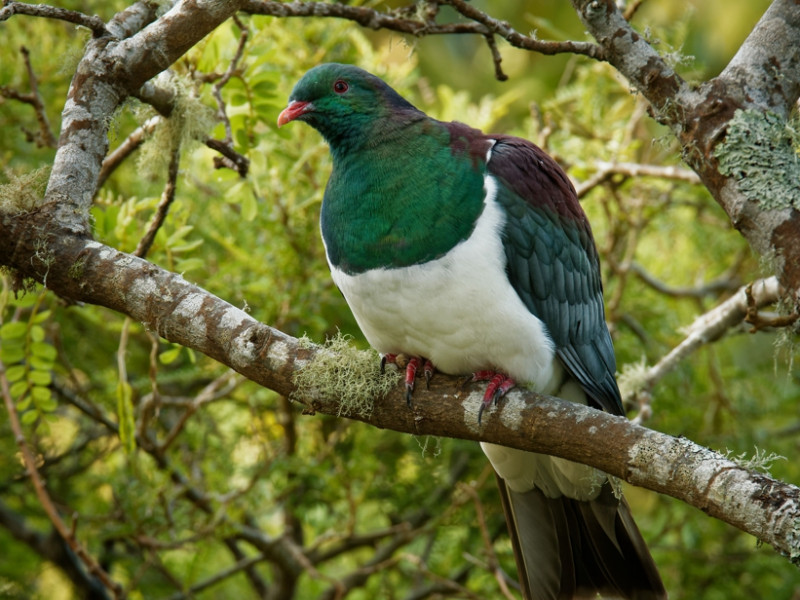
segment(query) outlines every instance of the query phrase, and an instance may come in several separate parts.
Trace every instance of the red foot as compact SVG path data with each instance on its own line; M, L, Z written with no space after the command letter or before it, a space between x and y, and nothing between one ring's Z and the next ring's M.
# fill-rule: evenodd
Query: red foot
M411 401L415 383L416 374L421 364L427 387L434 373L435 368L430 360L419 357L411 357L406 364L405 371L406 401L409 407L411 406ZM397 364L398 354L385 354L381 360L381 374L385 369L385 364L390 363Z
M471 382L485 381L489 381L478 415L478 424L481 425L482 415L484 410L491 406L492 403L496 404L509 390L516 386L516 382L510 377L504 374L489 370L481 370L472 374Z

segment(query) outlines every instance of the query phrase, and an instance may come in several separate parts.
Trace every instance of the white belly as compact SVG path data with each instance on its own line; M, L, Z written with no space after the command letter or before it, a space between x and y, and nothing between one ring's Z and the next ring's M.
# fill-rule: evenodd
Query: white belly
M397 269L379 269L352 276L332 268L333 279L344 295L366 338L380 353L404 354L429 358L438 370L451 374L465 374L484 369L497 369L543 393L553 393L561 375L552 344L541 321L527 309L509 282L505 270L506 261L500 235L504 215L494 200L494 179L486 178L487 203L471 236L444 256L426 264Z

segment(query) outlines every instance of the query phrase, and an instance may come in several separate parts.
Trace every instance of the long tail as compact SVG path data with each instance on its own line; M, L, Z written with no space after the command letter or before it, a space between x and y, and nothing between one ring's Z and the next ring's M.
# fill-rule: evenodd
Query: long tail
M525 600L567 600L602 597L630 600L661 600L668 597L646 544L633 520L627 502L615 496L609 482L605 482L599 496L595 500L581 501L566 497L548 498L537 487L525 492L514 492L497 476L520 577L520 582Z

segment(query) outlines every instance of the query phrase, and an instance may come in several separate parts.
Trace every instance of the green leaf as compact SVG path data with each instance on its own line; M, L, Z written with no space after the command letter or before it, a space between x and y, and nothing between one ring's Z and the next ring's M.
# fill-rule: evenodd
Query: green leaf
M18 321L12 321L14 322L5 323L0 329L0 339L6 340L23 337L27 331L27 323Z
M48 360L37 356L30 356L28 360L28 364L31 369L42 371L49 371L53 368L54 364L53 360Z
M23 412L29 408L31 404L32 400L32 395L25 395L16 403L16 407L19 412Z
M13 345L9 343L4 343L2 347L0 347L0 358L5 364L9 365L21 362L25 357L24 347Z
M125 381L120 381L117 386L116 394L117 396L117 409L119 425L119 435L123 448L127 454L132 454L135 449L135 431L134 410L132 400L132 389L129 383Z
M29 371L28 380L35 385L40 386L48 386L52 381L52 376L50 371L36 370Z
M43 328L39 325L31 326L29 335L31 339L35 342L40 342L44 340L45 336L45 332Z
M30 410L21 415L20 422L25 425L29 425L36 421L39 415L39 412L35 410Z
M26 365L15 365L6 369L6 377L10 384L22 380L25 376L27 369Z
M162 364L166 365L170 364L176 360L180 354L182 347L177 345L163 352L159 356L159 360Z
M32 355L50 361L54 361L57 355L55 347L48 343L40 341L31 344L30 349Z
M57 407L57 403L49 388L39 387L33 387L31 395L33 397L34 403L41 412L53 412Z
M52 310L46 310L36 314L31 321L36 324L39 324L47 320L51 315Z
M10 390L10 395L14 398L18 398L23 396L27 391L29 387L29 383L24 379L11 385Z
M50 388L46 387L34 386L31 391L31 394L38 407L41 402L46 402L52 398L52 392Z
M188 235L194 228L193 226L187 225L181 227L169 236L166 244L168 247L172 247L180 242L182 242L186 235Z
M241 204L242 202L242 217L245 221L250 222L254 220L258 213L258 207L255 196L252 192L247 192L242 194Z

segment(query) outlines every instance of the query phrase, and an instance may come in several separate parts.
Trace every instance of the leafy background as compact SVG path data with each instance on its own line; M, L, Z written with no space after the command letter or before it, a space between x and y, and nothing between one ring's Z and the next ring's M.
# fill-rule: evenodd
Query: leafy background
M488 567L494 553L508 572L515 571L491 472L477 445L453 440L409 437L334 418L303 416L282 397L229 374L217 362L157 339L138 324L106 309L70 304L37 287L18 296L7 272L0 280L0 352L25 429L51 496L67 519L76 518L78 536L135 598L187 597L180 593L234 563L225 542L232 522L245 520L270 536L290 535L312 555L332 554L300 579L296 598L314 598L330 589L332 580L362 568L371 575L349 598L401 598L450 578L478 597L498 597L498 586ZM501 46L509 82L497 82L483 41L465 37L412 40L334 20L240 17L249 34L240 70L222 90L237 150L252 161L248 177L212 167L214 153L191 137L224 135L207 75L224 72L235 53L241 29L230 21L189 52L162 81L184 97L184 112L156 128L149 141L98 190L93 215L96 238L123 251L133 251L149 224L163 188L170 143L183 141L177 197L148 257L287 333L320 342L340 331L366 346L342 298L330 280L316 223L330 164L327 149L316 132L302 125L274 126L293 84L309 67L324 61L353 62L375 73L432 116L531 138L559 159L577 183L596 173L598 160L680 166L679 149L666 131L649 118L644 103L609 66L570 56L545 57ZM603 259L608 314L620 365L654 364L682 339L681 329L743 284L768 273L702 186L672 180L615 177L583 198ZM739 330L695 353L655 387L650 427L744 457L785 456L769 465L774 477L800 482L797 353L786 334ZM630 488L627 497L675 599L799 598L800 573L770 548L678 501ZM688 79L711 77L724 67L768 3L764 1L652 2L643 4L634 21ZM30 83L18 48L26 44L54 132L72 74L88 34L67 24L17 16L2 25L6 51L0 66L0 85L25 91ZM0 97L0 202L15 190L41 191L55 150L32 139L38 128L31 106ZM65 599L78 597L63 574L13 535L7 524L0 529L0 597ZM0 423L0 506L31 531L49 534L49 525L26 477L6 416ZM474 2L476 6L544 39L582 39L583 30L568 3ZM110 131L112 149L155 112L133 99L120 108ZM241 572L193 595L197 598L255 597ZM634 262L670 289L692 288L717 279L723 284L701 295L666 295L629 269ZM376 564L378 542L332 552L356 534L399 540L396 549ZM127 3L71 0L58 5L109 18ZM207 512L186 497L191 487L209 503ZM396 534L404 526L413 528L410 540ZM479 523L493 540L488 550Z

